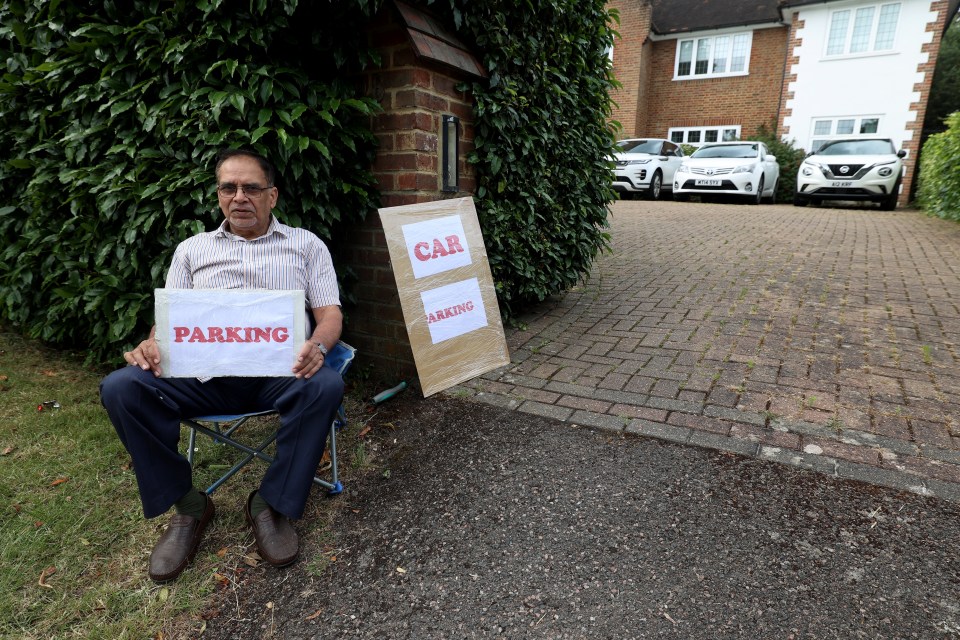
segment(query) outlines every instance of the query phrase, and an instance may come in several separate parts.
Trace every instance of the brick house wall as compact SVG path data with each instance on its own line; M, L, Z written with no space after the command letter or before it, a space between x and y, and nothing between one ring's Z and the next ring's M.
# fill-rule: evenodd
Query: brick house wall
M641 124L646 120L647 89L650 69L650 51L652 44L648 39L652 14L652 9L649 0L616 0L608 5L619 12L620 24L614 26L620 35L615 38L613 49L613 72L623 87L611 91L611 98L617 106L612 116L623 128L617 137L624 138L636 137Z
M372 128L380 144L372 170L378 181L382 208L471 195L476 190L475 168L464 160L474 146L472 97L455 86L469 76L438 62L418 57L403 19L394 7L387 3L370 26L369 37L381 55L381 66L367 71L358 79L367 95L376 97L384 111L373 117ZM416 371L380 217L372 212L363 223L346 233L343 255L358 280L352 291L357 304L345 305L346 321L344 340L358 348L362 363L375 365L378 377L386 379L412 377ZM442 192L441 158L441 123L444 113L460 117L459 144L459 192Z
M678 39L653 42L646 120L638 128L638 136L666 137L670 127L685 127L719 125L741 125L741 139L750 139L762 124L771 129L776 125L784 72L788 30L784 28L754 29L748 75L741 76L674 81L674 66Z

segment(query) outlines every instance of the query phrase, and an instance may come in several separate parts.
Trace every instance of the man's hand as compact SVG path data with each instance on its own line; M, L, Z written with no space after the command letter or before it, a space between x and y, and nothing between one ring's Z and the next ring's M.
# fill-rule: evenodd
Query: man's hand
M319 370L323 366L324 360L324 356L315 342L311 340L306 340L303 345L292 370L296 378L309 378Z
M160 352L152 332L151 336L147 339L141 342L134 350L124 353L124 358L129 365L139 366L142 370L151 370L157 378L162 374L160 366Z

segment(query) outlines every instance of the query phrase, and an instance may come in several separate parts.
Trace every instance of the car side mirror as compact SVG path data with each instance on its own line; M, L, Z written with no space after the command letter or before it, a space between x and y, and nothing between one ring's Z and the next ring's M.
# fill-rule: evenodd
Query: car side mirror
M896 155L900 158L905 158L907 155L907 151L902 149L898 151Z
M668 161L669 159L668 157L664 155L665 156L660 156L659 159L662 162Z
M764 161L769 162L776 162L776 156L767 154L764 158Z

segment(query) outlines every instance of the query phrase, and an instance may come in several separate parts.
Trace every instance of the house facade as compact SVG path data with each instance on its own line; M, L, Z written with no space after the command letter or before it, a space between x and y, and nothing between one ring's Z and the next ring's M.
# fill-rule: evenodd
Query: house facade
M614 74L623 86L612 97L619 106L611 116L622 124L622 137L660 137L697 146L709 142L750 138L763 126L810 152L825 140L838 135L881 135L907 151L905 185L912 184L919 150L921 129L940 40L960 0L613 0L609 5L619 11L621 21L612 53ZM909 200L909 187L900 194L900 205Z

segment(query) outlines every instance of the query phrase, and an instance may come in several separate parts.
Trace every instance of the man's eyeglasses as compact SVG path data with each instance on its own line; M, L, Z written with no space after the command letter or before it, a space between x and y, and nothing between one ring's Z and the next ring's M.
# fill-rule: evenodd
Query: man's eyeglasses
M228 183L217 186L217 191L220 197L229 198L234 198L237 194L238 190L242 190L245 195L250 198L258 198L266 191L274 187L271 186L265 187L261 187L257 185L237 185Z

